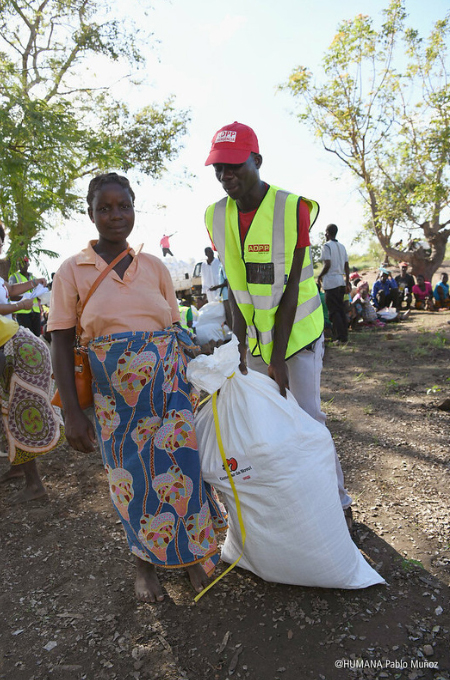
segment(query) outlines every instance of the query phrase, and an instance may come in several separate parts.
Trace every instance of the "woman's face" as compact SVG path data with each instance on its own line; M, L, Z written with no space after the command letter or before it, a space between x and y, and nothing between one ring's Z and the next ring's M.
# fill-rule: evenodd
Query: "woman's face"
M113 243L119 243L126 240L133 228L135 216L133 202L130 193L127 189L116 183L110 183L101 187L95 192L92 207L88 208L88 213L91 220L95 225L99 233L101 239Z

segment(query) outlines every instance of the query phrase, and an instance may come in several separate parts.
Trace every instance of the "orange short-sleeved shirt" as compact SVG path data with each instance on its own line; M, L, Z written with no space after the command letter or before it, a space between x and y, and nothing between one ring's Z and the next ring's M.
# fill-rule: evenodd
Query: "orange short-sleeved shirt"
M132 262L126 271L123 280L112 270L100 284L89 300L83 312L81 322L82 330L81 341L84 345L91 339L105 335L124 332L161 330L180 320L178 305L169 271L157 257L141 251L141 245L136 251L131 250ZM77 315L94 281L107 266L106 262L94 251L93 246L98 241L91 241L86 249L64 261L55 275L52 286L52 294L47 327L49 331L61 330L76 327Z

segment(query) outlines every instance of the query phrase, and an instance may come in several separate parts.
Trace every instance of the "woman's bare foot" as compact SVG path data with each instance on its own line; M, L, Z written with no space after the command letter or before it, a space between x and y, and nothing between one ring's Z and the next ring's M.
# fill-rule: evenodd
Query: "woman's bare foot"
M22 468L25 478L26 485L24 490L15 495L11 500L11 504L16 504L45 497L47 493L40 476L37 467L36 460L33 459L16 467Z
M201 564L197 562L196 564L186 567L186 570L190 580L192 586L197 593L200 593L209 583L209 579Z
M155 566L154 565L135 556L137 570L135 584L135 592L138 599L144 602L159 602L163 601L164 597L156 572Z
M6 482L15 479L25 476L24 475L23 465L14 465L16 466L11 465L7 471L0 477L0 483Z
M16 494L10 499L9 503L13 505L34 500L48 498L47 492L44 486L42 484L39 486L27 486L21 491Z

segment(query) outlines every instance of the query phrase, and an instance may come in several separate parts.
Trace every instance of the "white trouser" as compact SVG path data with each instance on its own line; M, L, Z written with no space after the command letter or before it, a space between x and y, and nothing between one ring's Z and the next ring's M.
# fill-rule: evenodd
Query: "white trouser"
M320 389L320 382L324 351L324 339L322 335L314 345L313 350L305 349L288 359L286 363L288 371L290 390L302 409L319 422L325 425L326 421L326 414L321 410ZM344 478L342 468L333 443L339 494L342 506L345 509L351 505L352 500L344 486ZM248 351L247 360L249 368L267 374L267 366L260 357L254 357Z

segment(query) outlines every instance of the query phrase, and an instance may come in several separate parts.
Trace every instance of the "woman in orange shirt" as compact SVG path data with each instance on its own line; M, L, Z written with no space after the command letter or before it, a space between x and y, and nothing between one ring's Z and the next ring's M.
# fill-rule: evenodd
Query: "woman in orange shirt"
M162 601L163 593L155 570L156 566L171 568L186 567L194 590L201 592L219 556L215 530L225 529L226 522L214 490L202 480L192 413L199 399L186 379L186 350L191 341L181 327L178 307L169 272L157 257L132 249L108 274L88 300L81 317L82 343L88 344L93 383L96 430L109 483L112 501L125 529L129 545L137 564L135 591L139 599L150 602ZM134 226L134 193L125 177L112 173L96 177L90 183L87 199L89 216L100 236L81 253L65 261L54 278L48 328L52 333L52 353L55 377L64 407L67 439L74 448L86 452L92 451L95 437L92 424L78 404L74 382L73 351L77 313L99 273L128 247L127 239Z

